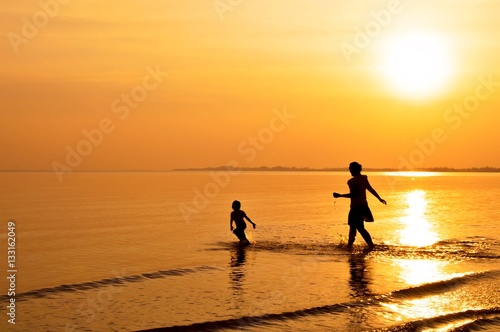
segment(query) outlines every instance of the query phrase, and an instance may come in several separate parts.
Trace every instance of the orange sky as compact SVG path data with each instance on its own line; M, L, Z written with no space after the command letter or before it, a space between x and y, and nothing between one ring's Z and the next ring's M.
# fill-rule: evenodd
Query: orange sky
M499 1L476 0L464 1L294 1L290 0L256 1L239 0L177 1L154 0L140 1L49 0L33 1L20 0L1 5L0 20L3 41L0 45L1 86L0 93L0 170L119 170L148 169L153 170L224 165L235 162L241 166L339 167L356 159L366 167L463 167L500 166L500 112L500 44ZM451 73L439 89L418 97L400 93L380 68L388 54L382 50L392 35L406 36L410 30L441 38L440 51L450 53Z

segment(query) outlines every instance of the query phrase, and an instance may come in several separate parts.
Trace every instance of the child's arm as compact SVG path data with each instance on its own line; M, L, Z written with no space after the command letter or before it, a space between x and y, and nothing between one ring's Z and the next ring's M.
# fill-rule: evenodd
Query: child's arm
M333 197L338 198L340 197L345 198L349 198L351 197L351 193L344 194L340 194L336 192L334 192L333 195Z
M230 220L230 229L232 232L233 228L233 219L231 215Z
M381 203L385 205L387 204L385 200L380 197L373 187L368 183L367 190L378 199Z
M254 229L255 229L256 225L254 222L252 222L250 218L246 215L243 217L245 218L252 224Z

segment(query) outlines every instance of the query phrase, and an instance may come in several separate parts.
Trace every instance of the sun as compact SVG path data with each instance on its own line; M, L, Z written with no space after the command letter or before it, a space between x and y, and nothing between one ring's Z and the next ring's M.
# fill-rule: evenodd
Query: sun
M450 48L445 39L439 35L428 32L409 32L388 37L383 41L381 49L381 65L380 69L382 74L386 79L391 88L399 94L405 97L416 98L426 98L435 96L442 92L450 82L451 76L453 71L452 58L450 52Z

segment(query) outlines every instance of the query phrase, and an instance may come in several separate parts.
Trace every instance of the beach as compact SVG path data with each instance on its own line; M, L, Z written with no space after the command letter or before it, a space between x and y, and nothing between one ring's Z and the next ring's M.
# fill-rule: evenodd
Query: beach
M62 183L50 172L2 172L0 196L3 233L0 260L7 278L8 262L7 244L11 234L15 237L15 295L7 295L10 284L6 278L0 283L3 312L0 329L11 331L115 331L179 330L192 331L304 331L498 331L500 327L500 228L496 218L500 194L500 177L499 173L366 172L372 185L388 203L383 206L372 195L367 198L376 221L365 224L376 246L375 250L364 255L365 242L358 234L353 251L346 249L349 199L332 198L332 192L348 192L349 172L93 172L66 174ZM258 226L245 229L251 245L242 247L228 226L231 203L236 199L242 202L241 208ZM15 299L15 324L9 323L8 308L11 299ZM14 234L8 232L9 222L14 223Z

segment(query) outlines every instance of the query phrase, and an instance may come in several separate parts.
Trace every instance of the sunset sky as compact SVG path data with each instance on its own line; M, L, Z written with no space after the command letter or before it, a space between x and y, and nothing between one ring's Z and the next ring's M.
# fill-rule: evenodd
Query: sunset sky
M366 167L500 167L500 21L500 2L492 0L403 1L192 0L109 0L21 0L4 2L0 11L0 25L3 38L0 44L0 142L1 170L161 170L227 165L252 166L343 167L355 159Z

